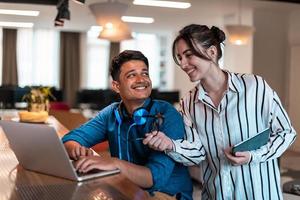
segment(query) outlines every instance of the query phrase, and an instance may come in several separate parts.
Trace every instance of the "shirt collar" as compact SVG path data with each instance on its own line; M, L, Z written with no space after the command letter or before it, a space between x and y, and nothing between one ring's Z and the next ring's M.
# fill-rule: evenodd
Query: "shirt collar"
M233 73L226 70L223 70L224 72L228 74L228 82L229 88L228 86L229 90L230 90L236 93L238 93L241 89L240 82L236 75Z
M239 92L240 88L240 84L239 81L236 76L232 73L226 70L221 70L224 72L228 75L228 90L236 93ZM208 96L207 92L205 91L203 86L202 85L200 81L196 87L196 89L198 92L198 97L195 101L195 103L201 100L205 99L205 96Z
M141 108L145 108L145 110L150 103L151 102L151 98L150 97L146 99L141 107L137 108L137 109ZM130 116L127 110L126 111L126 107L123 105L121 107L121 111L123 116L128 117ZM124 104L122 100L120 103L121 104Z

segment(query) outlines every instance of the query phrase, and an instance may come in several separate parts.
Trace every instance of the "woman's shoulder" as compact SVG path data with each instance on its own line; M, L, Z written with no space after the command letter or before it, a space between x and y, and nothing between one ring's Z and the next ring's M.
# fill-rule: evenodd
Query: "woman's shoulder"
M231 77L231 81L234 83L245 84L247 85L266 84L266 83L263 77L259 75L254 74L240 73L229 73L229 74Z
M244 80L250 81L263 80L263 79L264 78L259 75L247 73L237 73L229 72L229 76L230 75L232 79L237 79L241 81Z
M242 88L247 88L247 91L253 90L254 91L258 90L263 91L272 92L273 90L262 76L254 74L238 73L231 73L231 81L235 84L237 82L241 89Z

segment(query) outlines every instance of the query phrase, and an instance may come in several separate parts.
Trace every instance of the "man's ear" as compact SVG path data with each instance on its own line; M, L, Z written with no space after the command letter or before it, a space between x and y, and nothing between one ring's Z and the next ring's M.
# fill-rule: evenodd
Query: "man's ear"
M113 79L112 84L112 90L116 92L117 93L121 92L120 91L119 89L120 85L118 81L114 81Z

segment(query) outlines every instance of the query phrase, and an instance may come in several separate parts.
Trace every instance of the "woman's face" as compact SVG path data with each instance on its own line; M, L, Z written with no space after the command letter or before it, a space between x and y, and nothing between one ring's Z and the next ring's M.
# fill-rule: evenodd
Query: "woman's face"
M183 39L180 39L177 43L176 45L177 55L180 65L181 69L187 74L192 82L198 81L206 77L208 72L211 68L211 61L203 59L198 57L193 54L192 50ZM199 45L198 48L203 50L203 52L207 51L205 50Z

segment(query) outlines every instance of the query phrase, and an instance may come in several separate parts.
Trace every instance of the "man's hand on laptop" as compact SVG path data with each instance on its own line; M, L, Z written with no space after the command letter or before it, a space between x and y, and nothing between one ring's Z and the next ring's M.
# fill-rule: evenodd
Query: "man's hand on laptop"
M78 172L82 173L86 173L93 169L108 170L113 170L118 168L117 159L115 158L108 157L102 156L104 157L94 156L81 156L80 159L75 162L75 168Z
M93 155L93 151L89 148L87 148L74 141L67 141L69 142L65 142L64 145L71 159L78 160L79 160L80 157L85 156L89 156Z

